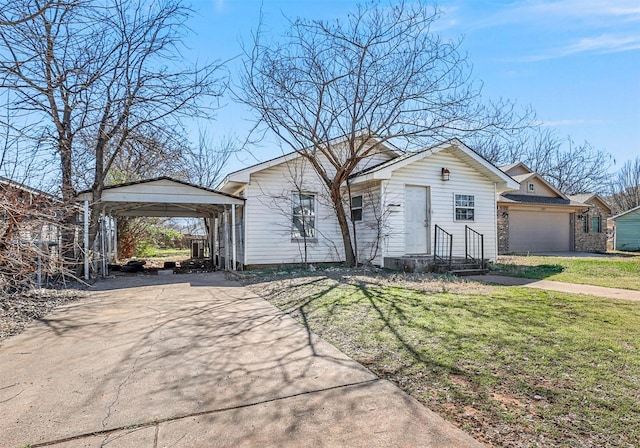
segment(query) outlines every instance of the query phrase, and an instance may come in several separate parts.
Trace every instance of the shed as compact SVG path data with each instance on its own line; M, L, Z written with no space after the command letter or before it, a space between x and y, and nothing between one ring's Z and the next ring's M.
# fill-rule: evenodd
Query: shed
M640 251L640 205L610 218L615 224L614 243L614 249L624 251Z

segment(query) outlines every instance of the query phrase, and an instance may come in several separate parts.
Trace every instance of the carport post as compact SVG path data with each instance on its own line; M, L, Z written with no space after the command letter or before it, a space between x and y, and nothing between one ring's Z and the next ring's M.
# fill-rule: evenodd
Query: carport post
M209 256L211 264L211 267L213 270L215 257L214 255L215 247L215 235L214 218L211 216L206 219L208 219L209 235L208 234L209 240L209 244L210 252Z
M211 223L214 227L211 227L211 266L213 267L217 266L219 269L220 265L220 257L216 260L218 241L218 215L216 212L211 219Z
M112 219L111 223L113 232L112 234L113 238L112 247L113 251L112 252L112 262L117 263L118 259L118 242L117 221L115 217L112 217Z
M229 270L229 234L228 227L229 215L227 210L225 210L223 214L224 222L224 236L225 244L224 242L225 252L225 270Z
M89 281L89 201L85 199L84 204L84 279Z
M232 204L231 213L231 226L232 248L232 270L236 270L236 225L235 227L236 219L236 204Z

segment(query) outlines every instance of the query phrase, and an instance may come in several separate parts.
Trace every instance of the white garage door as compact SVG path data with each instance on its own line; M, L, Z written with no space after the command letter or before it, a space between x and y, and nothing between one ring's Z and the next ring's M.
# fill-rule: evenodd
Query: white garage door
M570 213L539 212L525 211L509 211L509 252L521 253L526 252L565 251L570 251L571 234L570 229Z

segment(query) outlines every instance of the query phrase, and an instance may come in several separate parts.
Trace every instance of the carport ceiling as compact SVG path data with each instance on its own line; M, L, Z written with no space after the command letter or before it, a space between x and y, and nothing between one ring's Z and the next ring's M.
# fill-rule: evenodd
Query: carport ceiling
M113 216L152 217L211 217L232 205L240 205L244 204L244 199L239 197L198 186L167 177L159 177L151 179L105 187L100 200L94 210ZM78 201L89 201L92 205L94 201L91 191L84 191L78 194Z

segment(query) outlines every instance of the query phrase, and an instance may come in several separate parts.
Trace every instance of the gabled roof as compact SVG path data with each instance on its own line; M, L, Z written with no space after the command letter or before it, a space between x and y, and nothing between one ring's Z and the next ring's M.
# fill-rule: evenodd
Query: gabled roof
M425 158L444 150L453 149L461 159L505 188L512 189L518 188L517 182L511 177L467 146L458 139L452 139L445 142L426 148L422 150L406 154L372 167L363 170L350 176L350 182L355 183L364 182L372 180L382 180L391 178L392 173L398 169Z
M262 162L250 166L233 172L228 174L216 188L221 189L233 184L233 185L240 186L249 182L251 174L258 172L301 157L300 152L294 150L293 152ZM388 142L381 143L379 139L375 137L369 137L372 141L377 141L381 150L388 153L392 157L397 157L402 153ZM343 136L330 141L328 145L337 145L347 141L348 136ZM312 147L306 147L301 152L312 150Z
M561 199L569 200L569 197L567 196L552 185L547 181L539 174L534 172L529 172L531 173L512 176L519 184L524 184L522 183L527 182L530 180L535 179L539 181L549 189L559 196ZM534 197L539 197L538 195Z
M153 183L160 181L167 181L191 187L201 190L218 194L232 198L244 200L237 196L233 195L213 189L208 188L177 179L167 176L160 176L153 178L140 180L105 186L102 191L106 191L114 189L119 189L123 187ZM91 188L77 193L78 198L81 195L85 195L92 192Z
M619 218L628 214L630 214L640 210L640 206L638 206L633 208L616 215L608 219L613 220L615 220L614 221Z
M534 171L530 169L527 165L522 162L516 162L511 164L498 167L504 172L507 173L517 167L521 167L522 169L528 173L533 173Z
M224 210L233 204L240 205L244 203L244 199L230 194L206 188L168 177L163 176L155 178L109 186L104 188L100 199L94 201L92 190L85 190L77 195L77 201L92 201L97 210L113 216L147 216L170 217L212 217L216 213Z
M610 215L612 211L610 207L602 197L595 193L583 193L581 194L571 195L567 196L572 200L580 202L588 205L588 202L596 200L596 201L600 202L601 206L606 209Z

